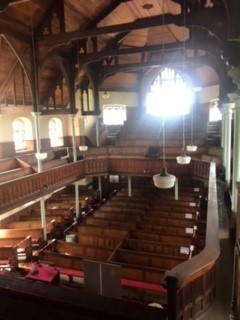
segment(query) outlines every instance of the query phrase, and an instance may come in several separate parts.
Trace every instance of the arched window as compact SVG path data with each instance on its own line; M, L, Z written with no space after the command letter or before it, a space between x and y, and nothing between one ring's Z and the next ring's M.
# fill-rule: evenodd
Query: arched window
M31 150L33 149L33 145L32 141L33 141L32 129L32 125L30 120L24 117L19 117L14 120L12 124L13 128L13 139L15 146L15 151L19 152L20 151Z
M56 118L51 118L49 122L49 135L51 147L63 146L63 137L62 122L60 119Z
M153 80L150 86L146 96L146 113L149 114L159 116L174 116L178 115L187 114L190 112L193 97L192 90L186 81L184 81L180 74L174 69L164 68Z

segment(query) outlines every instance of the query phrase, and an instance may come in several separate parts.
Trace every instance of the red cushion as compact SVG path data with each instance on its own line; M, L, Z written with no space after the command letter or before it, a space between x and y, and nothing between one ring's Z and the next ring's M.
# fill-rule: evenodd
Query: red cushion
M121 284L124 286L131 287L139 289L143 289L144 290L157 292L162 293L166 293L167 291L163 286L156 284L155 284L139 281L127 279L121 279Z
M69 276L84 278L84 272L79 270L75 270L71 269L58 267L59 271L60 269L60 274L63 274Z

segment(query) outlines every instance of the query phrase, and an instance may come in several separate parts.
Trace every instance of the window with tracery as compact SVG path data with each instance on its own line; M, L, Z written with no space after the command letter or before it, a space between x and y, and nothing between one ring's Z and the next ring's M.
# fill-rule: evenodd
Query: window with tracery
M191 87L189 85L181 76L176 70L168 68L164 68L153 80L147 93L146 98L146 113L157 116L173 116L185 114L189 114L192 103L193 96Z

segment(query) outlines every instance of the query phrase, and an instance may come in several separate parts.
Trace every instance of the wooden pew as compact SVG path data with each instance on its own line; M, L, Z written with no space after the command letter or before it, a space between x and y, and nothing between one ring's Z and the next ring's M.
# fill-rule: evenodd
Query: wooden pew
M77 243L66 242L66 241L53 240L43 248L43 249L39 251L38 256L39 260L52 265L60 269L60 273L69 277L70 285L73 281L73 277L78 277L83 278L83 264L82 259L86 258L91 259L102 261L106 261L111 254L113 250L109 248L97 246L90 246Z
M123 207L125 206L121 207L117 207L113 205L115 204L111 205L112 206L108 205L108 206L103 205L98 209L101 211L110 211L114 212L131 213L141 215L141 214L145 214L145 209L133 208Z
M103 211L97 210L99 211L94 211L92 216L98 218L110 219L117 220L134 222L136 221L140 221L140 217L141 217L139 214L131 213L130 214L128 213L117 212L113 211L114 212L108 211Z
M148 215L150 216L143 216L141 220L141 223L151 224L157 226L162 226L160 225L167 226L174 226L179 227L192 228L196 227L197 223L196 220L190 219L181 218L167 217L160 217L154 216Z
M82 225L81 224L75 232L70 232L70 234L74 234L76 242L81 244L93 246L98 246L110 248L115 249L117 246L127 234L129 230L123 229L105 228L94 226Z
M134 262L130 263L126 263L117 261L113 255L108 261L121 266L121 282L122 286L131 287L138 289L142 291L146 290L149 291L156 291L159 293L165 293L165 289L160 285L164 278L166 270L147 266L141 266ZM154 289L150 286L157 283L158 287ZM147 284L147 287L144 287L144 284Z
M35 215L25 215L20 217L18 222L35 222L33 221L37 222L41 220L41 216ZM46 219L46 223L50 223L53 219L56 223L60 223L63 222L63 217L60 213L60 215L52 214L47 214L45 215Z
M187 259L190 258L191 254L191 248L187 246L188 247L185 246L181 247L181 246L177 244L173 244L163 243L151 241L137 239L125 238L121 243L121 244L120 248L128 250L151 253L156 253L158 254L171 256L180 257Z
M15 268L18 266L17 249L15 246L11 246L9 247L0 247L0 268Z
M64 193L60 194L55 197L51 198L48 201L47 199L47 203L56 202L63 202L68 203L74 206L75 206L75 194L69 194ZM79 195L79 203L81 206L85 206L90 205L93 203L93 196L87 195Z
M60 269L60 274L67 275L69 278L69 280L72 284L73 278L74 277L84 278L83 269L83 261L82 257L78 256L75 256L57 253L52 251L44 250L40 250L38 254L38 257L39 261L56 267ZM29 265L24 268L28 268L28 270L31 270L32 266L33 265Z
M179 203L188 201L189 202L195 202L199 203L201 200L202 196L200 193L192 192L179 192L178 196L178 200L175 200L175 195L172 190L170 192L162 189L161 192L155 190L155 189L150 191L142 189L143 190L136 190L134 189L131 194L131 197L128 196L128 191L118 191L112 198L111 196L111 200L115 200L119 201L123 200L130 201L128 200L143 202L145 198L146 199L148 203L149 202L165 200L170 200L173 202L179 202Z
M165 234L171 234L184 236L191 235L192 237L195 235L195 231L196 231L194 227L192 228L182 226L164 225L157 225L150 223L140 221L142 222L136 222L136 228L140 230L155 231Z
M112 256L111 259L112 262L116 262L134 265L134 264L139 266L148 267L158 268L161 270L169 270L186 260L186 258L182 257L178 257L172 256L162 255L154 253L141 252L141 254L139 254L139 252L131 250L121 249L117 249Z
M52 251L60 254L64 254L72 256L78 256L84 258L92 258L102 260L107 260L110 255L111 255L112 251L112 249L104 247L98 246L90 246L77 243L68 242L54 239L46 246L41 250L43 250Z
M159 292L157 293L165 294L166 290L160 284L163 279L165 274L165 270L161 270L158 268L142 267L142 266L126 264L115 262L113 263L121 265L121 285L125 287L129 287L141 290ZM41 250L39 253L39 261L42 262L47 263L60 269L60 274L65 275L69 277L69 284L71 285L73 281L73 277L84 278L83 265L83 260L80 256L67 255L45 250Z
M12 229L37 229L42 228L42 224L41 221L37 220L28 220L26 221L16 221L8 224L7 227L7 228ZM53 219L48 222L48 220L47 219L46 228L46 232L49 233L50 233L52 229L53 229L57 222L57 221Z
M136 227L136 222L132 222L119 220L112 220L100 218L90 217L89 217L85 220L85 224L88 225L93 225L103 227L111 227L115 228L126 229L128 230Z
M108 248L115 249L122 240L122 237L113 237L107 236L109 237L103 236L92 235L86 234L81 234L75 233L76 243L77 243L90 246L97 246L104 247Z
M151 203L155 198L156 197L152 194L148 194L146 190L143 194L136 195L135 193L134 195L132 194L129 198L128 193L120 194L118 193L111 198L110 200L115 201L125 201L131 203L131 202L135 202L141 204L141 203L147 205L145 204L150 205Z
M96 226L88 225L80 225L77 227L76 234L79 234L79 236L84 235L88 235L101 236L115 238L120 239L118 238L123 238L127 235L128 231L129 230L124 229L120 229L109 227L105 228L105 227Z
M32 238L32 243L37 243L41 245L44 241L43 240L43 230L42 228L30 229L16 229L10 228L12 229L0 229L0 239L15 238L22 239L22 240L26 238L27 236L31 236Z
M187 235L183 236L179 235L175 235L174 233L170 234L160 233L156 231L138 230L130 230L128 237L133 239L137 239L151 241L165 243L169 244L178 245L182 247L190 247L190 245L193 245L194 241L192 235Z
M187 206L182 206L172 205L170 206L166 204L157 204L153 203L151 208L151 212L153 210L163 211L174 212L193 213L195 213L200 210L197 209L199 208Z
M187 201L173 200L165 198L163 199L158 199L153 202L154 207L155 206L160 205L167 205L173 207L171 206L184 207L191 207L198 208L199 206L199 201L191 201L185 200Z
M165 293L164 288L160 285L160 281L164 278L165 270L161 270L157 268L141 266L133 264L128 264L116 262L116 264L120 264L122 266L121 271L121 282L122 286L132 287L137 289L151 291L155 291L159 293ZM73 277L77 277L84 278L83 267L83 260L80 256L63 254L56 252L43 249L39 253L39 261L53 265L60 269L60 273L68 276L71 284L73 280ZM68 250L65 246L65 249L60 249L64 251ZM66 244L72 247L74 244ZM96 259L102 261L106 259ZM111 258L107 260L111 262ZM157 286L153 286L154 283Z
M145 201L141 201L133 199L119 197L115 196L104 203L104 206L124 206L127 208L132 208L143 209L148 210L150 207L150 203L149 203Z
M74 205L72 204L67 203L63 201L64 202L55 202L47 203L46 205L46 209L71 209L69 210L73 209L72 210L74 209Z
M151 210L150 217L158 217L167 218L182 219L186 219L193 220L197 221L199 217L199 213L198 211L192 212L187 212L181 211L183 212L168 211L164 211L156 209L155 210Z
M23 237L17 238L0 238L0 247L14 247L16 248L18 253L25 253L26 257L26 261L30 261L32 258L32 237L30 236L25 237L27 238L21 238Z
M69 218L74 218L74 213L73 208L48 208L44 210L47 216L48 214L49 216L54 215L61 215L62 217L62 219ZM33 209L31 213L33 215L41 216L41 212L40 209Z

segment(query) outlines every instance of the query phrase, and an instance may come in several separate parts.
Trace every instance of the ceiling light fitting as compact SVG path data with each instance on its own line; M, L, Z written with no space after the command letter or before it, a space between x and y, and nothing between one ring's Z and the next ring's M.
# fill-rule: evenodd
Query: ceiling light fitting
M186 155L185 142L185 115L183 115L183 137L182 141L183 141L182 153L181 155L176 157L177 163L182 165L189 164L191 160L191 157Z
M103 78L104 84L104 92L102 94L102 98L105 99L109 99L110 96L106 89L106 84L105 79L106 81L106 75L105 68L107 64L106 60L104 58L103 65L103 74L104 80Z
M162 189L168 189L174 187L176 179L176 177L175 176L170 174L167 172L165 156L165 128L164 121L163 119L162 126L162 140L163 158L163 167L160 173L153 176L153 180L155 187Z
M183 144L182 149L182 153L181 155L176 157L177 163L182 165L189 164L191 160L191 157L186 155L185 140L185 114L183 114L182 121L183 132L182 141ZM185 56L186 52L185 41L185 36L184 34L183 41L183 66L185 69ZM183 31L185 34L186 20L185 2L184 0L183 11L184 9L183 16L184 20L183 23L184 27Z

